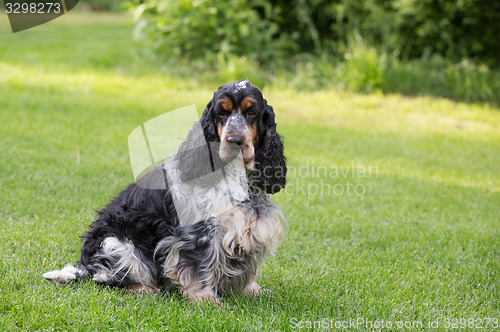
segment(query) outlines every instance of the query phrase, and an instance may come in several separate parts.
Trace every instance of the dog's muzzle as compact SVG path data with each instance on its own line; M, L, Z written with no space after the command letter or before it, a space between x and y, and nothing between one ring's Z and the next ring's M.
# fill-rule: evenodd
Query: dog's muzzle
M223 161L228 162L232 161L241 151L244 162L247 166L252 163L254 156L254 151L252 135L250 131L243 115L239 114L232 114L229 118L222 132L221 143L219 154L220 157Z

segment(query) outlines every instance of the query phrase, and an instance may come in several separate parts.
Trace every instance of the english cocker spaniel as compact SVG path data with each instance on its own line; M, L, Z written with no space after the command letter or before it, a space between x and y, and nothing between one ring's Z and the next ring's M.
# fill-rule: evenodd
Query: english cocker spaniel
M108 205L99 212L97 218L84 235L80 261L75 266L67 265L62 269L45 273L43 277L55 283L62 283L89 278L99 284L119 287L127 290L158 293L162 290L177 290L194 301L218 301L222 293L233 292L258 296L260 288L255 279L259 265L267 254L273 254L280 242L285 218L283 212L270 200L270 196L285 187L286 165L282 140L276 129L274 110L263 97L261 91L246 80L225 84L217 90L198 121L178 149L177 153L124 190Z

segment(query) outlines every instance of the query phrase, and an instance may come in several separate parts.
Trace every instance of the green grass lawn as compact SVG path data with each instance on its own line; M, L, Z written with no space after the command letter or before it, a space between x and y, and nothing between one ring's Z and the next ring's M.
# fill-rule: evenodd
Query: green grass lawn
M327 319L346 321L362 318L368 321L402 322L421 321L424 326L439 319L439 330L444 330L447 319L500 319L500 109L427 97L410 98L397 95L362 95L332 91L300 92L269 86L262 91L277 113L278 130L283 134L290 168L288 189L274 197L288 217L288 231L276 257L267 260L257 281L270 292L258 298L229 295L223 305L191 304L176 294L136 296L84 282L57 287L42 279L42 273L79 260L80 237L94 217L97 209L133 180L128 157L127 136L136 126L167 111L192 104L202 110L222 81L196 83L196 73L186 73L186 79L159 73L139 58L141 43L131 40L133 27L119 16L70 14L44 26L16 34L10 32L4 13L0 18L0 330L217 330L293 330L298 324ZM483 330L493 330L493 322L482 321Z

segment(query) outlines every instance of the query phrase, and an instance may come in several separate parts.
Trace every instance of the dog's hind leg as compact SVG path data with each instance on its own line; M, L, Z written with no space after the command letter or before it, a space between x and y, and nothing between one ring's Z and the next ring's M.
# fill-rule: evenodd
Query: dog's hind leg
M89 260L92 262L92 280L97 283L112 286L117 286L132 291L158 293L155 268L152 262L138 250L130 240L120 240L115 237L108 237L102 241L100 250Z

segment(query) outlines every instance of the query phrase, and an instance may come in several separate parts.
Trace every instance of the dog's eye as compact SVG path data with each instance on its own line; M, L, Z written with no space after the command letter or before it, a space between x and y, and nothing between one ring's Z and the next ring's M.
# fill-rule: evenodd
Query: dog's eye
M224 110L222 110L218 112L219 117L223 118L228 116L228 112Z
M256 115L257 114L253 111L248 111L247 113L247 117L248 116L252 117Z

